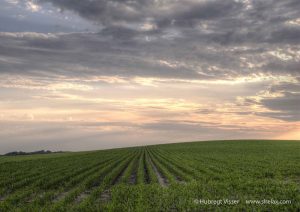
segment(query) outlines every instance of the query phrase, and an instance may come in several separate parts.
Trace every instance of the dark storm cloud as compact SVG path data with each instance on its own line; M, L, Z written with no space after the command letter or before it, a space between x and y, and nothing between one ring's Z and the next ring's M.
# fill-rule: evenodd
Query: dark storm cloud
M271 61L264 66L262 68L265 70L280 73L294 73L299 75L300 73L300 61L286 61L274 60L276 61Z
M162 33L171 28L180 32L189 39L195 39L206 42L209 41L223 44L236 43L262 42L275 43L299 43L299 27L286 26L287 21L299 18L300 3L296 0L278 1L274 0L256 1L211 0L201 1L157 1L151 0L147 1L139 0L134 1L107 0L82 1L66 0L40 0L41 3L49 2L63 10L69 10L78 14L82 17L109 28L113 26L129 27L137 29L137 24L141 24L149 22L157 27L152 29ZM132 36L129 34L128 39ZM192 33L189 32L192 28Z
M180 43L181 39L170 39L158 38L151 41L146 41L143 36L130 29L122 29L122 30L110 28L96 34L87 33L81 34L44 34L36 33L0 34L0 57L2 57L0 64L0 73L9 73L39 75L48 75L52 76L57 75L78 77L101 76L111 76L132 77L136 76L145 77L179 78L184 79L226 79L234 77L246 76L250 74L263 72L277 74L299 76L298 62L295 58L288 61L283 61L277 58L262 56L265 52L276 50L276 47L263 45L259 48L255 46L247 46L246 50L237 46L228 46L212 45L206 46L193 40ZM247 59L251 63L256 64L261 62L266 64L259 68L254 69L243 66L242 62L240 58L241 55ZM293 51L298 52L299 48L295 47ZM126 37L130 35L130 39Z
M63 0L40 0L37 2L44 3L49 2L63 10L70 10L78 14L82 17L103 25L109 26L110 25L124 23L139 23L147 20L151 20L161 27L164 27L172 25L185 25L190 26L194 21L201 20L207 20L214 19L230 15L236 14L235 11L242 10L243 4L231 0L215 1L195 1L177 2L173 1L135 0L105 0L85 1Z
M261 101L261 104L270 109L274 111L273 113L268 113L264 114L264 115L289 121L299 121L300 119L300 86L299 82L295 83L284 83L277 85L272 86L270 90L271 93L279 93L282 95L281 96L273 98L266 98Z
M91 24L87 21L83 19L78 17L77 15L73 15L69 12L59 13L56 8L50 7L50 5L43 5L43 7L38 7L35 3L35 1L29 0L12 0L2 0L0 3L0 31L5 32L41 32L39 33L48 32L56 33L61 32L80 32L88 30L89 31L96 26Z
M263 73L284 75L289 74L295 77L299 76L299 60L295 57L285 61L269 56L268 51L275 51L279 47L284 50L294 46L294 52L299 51L300 25L288 23L299 18L300 3L295 0L279 1L271 0L259 1L243 0L179 1L107 0L80 1L70 0L39 0L40 5L49 7L49 3L63 11L70 11L94 23L103 27L98 33L86 33L54 34L28 34L8 35L0 34L0 55L1 59L0 68L0 73L15 73L41 75L86 76L105 76L181 78L188 79L226 79ZM263 64L258 67L252 67L259 63Z
M197 69L192 65L184 65L176 67L160 62L160 60L170 60L174 62L178 59L187 58L191 56L197 59L197 55L190 55L190 50L174 51L174 41L164 41L146 42L138 40L138 38L132 38L132 40L114 42L115 38L110 36L106 32L97 34L74 34L57 35L26 33L14 34L0 34L1 40L3 41L0 45L0 55L7 59L2 61L0 72L5 73L39 74L47 73L52 74L74 76L97 76L101 75L110 76L133 76L173 78L211 78L208 76L197 73ZM214 54L202 52L204 53L197 53L206 60L211 60L215 59ZM132 33L126 30L118 35ZM203 64L204 69L208 64ZM175 47L176 49L181 47ZM14 60L9 59L14 58Z
M169 7L169 11L168 15L160 14L156 17L153 17L154 20L157 20L158 26L163 27L177 26L178 27L194 27L199 21L216 20L221 19L225 17L232 16L235 14L239 13L243 6L243 4L226 0L224 1L211 1L189 2L184 4L178 4Z
M261 116L265 116L277 119L288 121L300 121L300 109L299 111L300 103L300 86L299 81L292 83L282 83L270 86L270 87L266 92L272 95L262 97L262 100L258 100L250 98L246 98L243 104L245 106L257 105L262 106L270 110L270 112L258 112L257 114Z
M86 0L82 1L66 0L39 0L40 3L45 3L49 2L58 7L62 10L69 10L73 11L83 17L97 23L108 24L115 21L137 21L141 19L144 15L142 10L147 6L147 1L134 1L124 0L126 1L119 0L115 0L111 1L103 0L90 1Z
M262 104L269 108L273 110L282 111L287 111L297 113L299 114L300 98L300 94L296 94L285 92L284 94L283 92L283 97L276 98L270 99L266 99L262 100Z

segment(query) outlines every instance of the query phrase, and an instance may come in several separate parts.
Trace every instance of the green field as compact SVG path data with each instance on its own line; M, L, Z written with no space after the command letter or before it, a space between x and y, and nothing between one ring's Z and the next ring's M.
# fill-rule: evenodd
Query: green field
M213 142L199 142L159 145L98 151L27 156L0 156L0 211L161 211L255 211L300 211L300 142L294 141L215 141ZM227 200L239 200L239 202L227 202Z

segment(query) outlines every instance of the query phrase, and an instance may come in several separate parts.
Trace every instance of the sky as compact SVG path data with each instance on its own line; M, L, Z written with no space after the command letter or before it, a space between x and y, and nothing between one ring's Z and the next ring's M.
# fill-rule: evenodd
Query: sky
M15 150L30 151L44 149L77 151L152 144L189 141L241 139L300 139L300 0L95 0L0 0L0 154Z

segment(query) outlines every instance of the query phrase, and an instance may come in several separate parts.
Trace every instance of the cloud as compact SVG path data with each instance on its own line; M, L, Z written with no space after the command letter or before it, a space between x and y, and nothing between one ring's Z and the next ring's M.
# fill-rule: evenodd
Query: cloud
M0 2L0 94L1 99L0 118L8 125L2 132L0 140L18 141L17 147L22 147L22 141L26 141L33 148L41 139L43 144L60 149L71 148L74 143L74 149L82 147L82 142L88 141L86 149L90 148L135 145L144 137L144 142L175 141L206 139L249 137L271 137L278 133L278 128L289 130L300 121L298 109L299 101L300 30L299 0L185 0L179 1L165 0L57 0L15 1ZM13 130L11 122L21 120L29 123L15 123L18 130ZM65 146L58 146L60 138L65 140ZM39 134L46 137L34 136ZM116 142L111 145L108 141Z
M38 39L42 40L47 39L54 39L58 37L55 34L51 33L45 33L27 32L18 32L14 33L10 32L0 32L0 37L5 38L15 38L28 40L27 39L33 40Z
M40 6L31 1L27 1L26 4L26 8L32 12L36 12L40 10Z
M0 121L1 132L0 133L0 139L2 140L0 154L6 153L10 151L30 151L43 149L76 151L81 150L91 150L141 145L159 143L168 143L190 141L195 141L199 140L237 138L241 136L256 138L260 136L265 136L263 132L258 129L256 137L243 130L236 129L224 129L212 126L210 127L203 123L181 123L169 122L141 124L131 124L127 122L75 122L71 121L65 122L33 121L28 122L20 121L14 121L6 122Z
M84 1L64 0L40 0L35 2L40 7L53 11L58 8L66 14L74 13L94 24L98 31L93 33L40 33L32 32L0 33L1 42L0 47L0 58L14 58L22 63L13 63L12 59L0 64L0 73L10 73L41 76L96 77L104 76L135 77L218 80L229 80L253 74L290 75L296 77L300 74L298 70L300 50L298 25L288 23L299 19L299 4L294 0L288 0L283 2L271 0L261 1L235 0L203 0L199 1L187 0L183 2L163 0L157 1L152 0L148 1L140 0L133 1L105 0ZM283 60L278 55L289 55L290 60Z
M11 4L15 5L19 3L19 0L7 0L5 1Z
M256 112L257 115L264 116L291 122L296 121L300 121L300 113L299 109L300 101L300 90L299 81L291 82L292 83L284 82L274 84L268 87L267 90L261 91L257 96L247 97L243 99L243 105L248 106L262 107L261 110Z
M104 0L90 1L77 1L75 2L71 0L54 0L50 1L46 0L38 0L42 3L49 2L58 7L62 10L70 10L75 12L81 16L87 19L101 23L109 23L112 21L120 21L124 20L133 21L141 18L143 13L139 10L145 7L143 3L147 4L146 1L108 1Z
M226 80L251 74L271 73L276 75L291 75L296 77L300 74L297 70L298 60L294 55L290 61L284 61L271 55L266 55L270 51L277 51L275 46L266 46L258 50L256 46L233 46L205 45L192 40L190 41L176 43L180 40L158 40L150 42L140 39L140 35L131 30L125 29L117 32L106 29L102 32L95 34L91 33L59 34L31 33L1 33L0 57L11 58L22 63L9 63L9 61L0 64L2 73L12 73L38 75L43 76L47 75L54 76L87 76L91 77L98 76L144 77L195 79L205 79L209 80L222 79ZM289 53L290 45L287 45L285 50L281 50L281 53ZM300 47L294 46L295 55L298 54ZM131 34L131 38L127 40L128 34ZM284 49L284 45L280 47Z
M71 12L66 11L62 13L56 8L48 4L40 5L37 1L33 0L4 0L0 2L0 31L5 32L34 32L47 33L51 32L55 33L66 32L77 32L94 31L98 28L88 21L79 17Z
M295 0L288 0L283 2L272 0L261 1L225 0L212 0L196 1L190 0L180 1L172 1L164 0L156 1L152 0L148 1L141 0L131 1L107 0L84 1L60 0L40 0L37 2L44 3L49 2L62 10L72 11L82 17L95 23L100 24L106 28L116 27L129 28L141 33L140 27L150 23L153 27L146 32L162 35L170 31L170 29L181 34L188 39L193 39L204 42L210 42L223 44L236 43L291 43L289 44L299 43L299 28L286 25L290 21L299 19L299 3ZM128 40L132 35L128 35Z
M274 86L271 87L271 92L275 93L279 93L280 95L279 97L269 98L262 99L260 103L267 108L275 112L273 112L265 113L264 115L284 120L291 121L300 121L300 112L299 108L300 104L300 89L299 82L296 83L298 84L285 84Z

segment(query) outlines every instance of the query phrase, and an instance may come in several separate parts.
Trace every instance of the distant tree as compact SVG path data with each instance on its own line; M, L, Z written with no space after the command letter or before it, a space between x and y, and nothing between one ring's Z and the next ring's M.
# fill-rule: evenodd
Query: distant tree
M27 155L42 154L47 154L54 153L49 150L41 150L39 151L30 152L16 151L10 152L5 154L5 156L14 156L23 155Z

